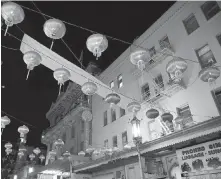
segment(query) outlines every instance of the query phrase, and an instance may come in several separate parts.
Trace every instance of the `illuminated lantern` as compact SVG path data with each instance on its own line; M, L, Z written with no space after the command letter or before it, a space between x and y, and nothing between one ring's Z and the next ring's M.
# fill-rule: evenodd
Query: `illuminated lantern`
M174 58L173 60L169 61L166 67L166 71L172 76L174 76L176 81L178 81L182 79L183 75L183 74L187 69L188 65L186 61L184 59L180 58Z
M34 67L38 66L38 64L39 66L42 60L41 57L37 52L33 51L28 51L30 52L26 52L23 56L23 58L24 62L28 65L27 66L28 71L26 79L27 81L30 71L34 69Z
M88 122L92 120L93 118L92 114L90 110L84 110L82 114L82 118L84 121L88 121Z
M20 151L18 153L19 160L20 159L24 156L24 152Z
M146 112L146 116L150 119L154 119L158 117L159 115L159 111L155 109L152 108L150 109Z
M83 84L81 89L84 94L87 95L94 95L97 91L97 85L93 82L87 82Z
M77 154L80 156L85 156L85 152L83 151L81 151Z
M43 154L39 156L39 158L41 161L42 163L45 159L45 156Z
M34 149L33 152L37 155L41 153L41 151L38 147Z
M69 158L71 155L69 151L65 151L67 152L63 153L63 156L68 159L69 159Z
M69 71L67 69L63 68L59 68L55 70L53 74L54 77L58 82L59 87L60 85L59 89L59 93L60 95L61 86L67 81L68 81L71 75Z
M4 35L6 36L8 28L9 27L13 26L14 24L18 24L22 22L24 19L25 15L23 9L17 4L13 2L7 2L2 5L1 10L2 16L5 21L5 23L7 27Z
M29 155L30 160L32 161L35 157L35 155L33 153Z
M63 147L64 145L64 143L62 139L57 139L54 143L54 144L57 150L58 149L59 149Z
M130 54L130 60L132 64L137 66L140 71L143 71L145 68L145 64L149 58L149 56L147 52L148 51L142 50L138 50L134 51L134 52Z
M19 134L20 132L20 137L22 138L26 137L24 136L29 132L29 128L27 126L23 125L24 126L20 126L18 129Z
M95 150L96 149L90 146L86 149L86 152L90 154L94 152Z
M12 144L8 142L9 143L7 143L3 146L7 149L8 147L9 149L12 148Z
M1 128L4 129L9 123L10 125L11 120L6 116L2 117L1 118Z
M128 112L132 112L135 116L136 114L136 113L140 111L141 107L140 103L134 101L132 102L127 105Z
M110 93L112 94L108 94L104 100L106 102L110 104L110 107L114 107L112 106L115 105L119 103L121 99L119 95L115 93Z
M199 73L199 78L204 82L208 82L210 85L214 83L216 79L220 76L220 71L218 67L210 67L202 69Z
M10 148L6 148L5 151L8 156L12 151L12 149Z
M133 139L135 143L139 143L143 140L142 139L140 128L140 121L135 115L131 121L130 120L132 127L132 131Z
M52 39L53 39L52 42L50 49L52 49L54 41L54 40L63 38L63 36L64 36L66 32L66 28L64 23L60 20L56 19L50 19L46 21L43 27L44 32L46 36Z
M107 49L108 45L108 41L107 41L106 37L100 34L94 34L89 37L88 38L86 42L86 45L89 51L93 53L93 55L96 57L97 61L100 56L101 56L102 52L103 52Z
M131 149L131 146L129 144L125 144L127 145L124 145L124 149L128 149L127 150Z

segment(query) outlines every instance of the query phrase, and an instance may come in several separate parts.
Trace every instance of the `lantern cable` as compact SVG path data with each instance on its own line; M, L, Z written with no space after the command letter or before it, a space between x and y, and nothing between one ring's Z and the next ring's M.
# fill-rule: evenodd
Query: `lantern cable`
M1 47L11 50L16 50L14 51L19 50L21 49L17 49L9 47L2 45L1 46Z
M61 65L64 65L62 64L49 56L43 53L32 47L32 46L25 42L20 39L12 34L8 32L7 32L10 36L25 44L34 50L38 52L52 60L57 63ZM118 93L126 98L131 100L134 101L139 102L137 103L142 103L142 101L139 101L133 98L119 92ZM87 77L75 71L74 71L66 66L63 66L66 68L75 73L76 73L84 78L88 79ZM105 88L111 91L113 90L100 83L94 81L95 84L96 82L96 84ZM203 116L205 117L209 117L214 118L211 116ZM199 116L199 115L192 114L192 115ZM5 31L4 29L1 30Z
M0 111L3 113L5 113L3 114L9 117L10 117L11 120L11 118L16 120L22 123L32 127L37 128L37 127L30 124L26 122L24 122L24 121L17 118L9 114L2 110Z

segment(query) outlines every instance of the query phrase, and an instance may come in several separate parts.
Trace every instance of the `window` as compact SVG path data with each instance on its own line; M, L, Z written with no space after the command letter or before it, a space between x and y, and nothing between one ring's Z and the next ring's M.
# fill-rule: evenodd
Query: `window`
M164 89L164 85L162 76L160 73L154 80L160 90L163 90ZM158 93L159 93L158 89L155 89L155 92Z
M151 57L153 57L156 53L155 47L153 45L153 47L149 49L150 58Z
M124 116L125 114L125 109L121 108L120 109L120 117Z
M108 146L108 140L107 138L104 142L104 147L107 148Z
M195 14L190 14L183 22L184 25L188 35L195 31L198 27L199 29L199 25L194 15Z
M124 147L128 142L127 135L127 131L126 131L122 133L122 143Z
M104 126L108 125L107 124L107 111L105 111L104 114Z
M201 67L203 68L211 66L216 63L216 60L208 44L205 45L196 51Z
M171 49L171 47L168 36L163 37L159 42L161 50L162 49L167 48Z
M110 88L114 88L114 81L111 81L110 84Z
M71 131L71 137L74 138L75 138L75 126L73 124Z
M62 139L65 144L66 140L66 132L64 132L62 138Z
M117 147L117 136L114 136L113 139L113 147Z
M89 145L92 145L92 121L90 121L89 124L90 131L89 132Z
M177 107L177 112L179 116L185 117L189 117L192 116L190 109L188 104L186 104L182 106L178 108Z
M112 122L116 120L116 113L115 109L112 108L111 110L111 114Z
M221 33L216 36L216 37L221 47Z
M84 151L84 142L83 140L80 144L80 151Z
M143 99L143 100L147 100L150 96L150 90L149 85L147 82L146 84L142 86L141 91Z
M201 7L202 10L207 20L211 19L211 18L217 14L219 11L220 13L220 8L217 2L215 1L208 1L204 3Z
M118 87L119 88L123 87L123 84L122 75L120 75L117 77Z
M75 147L71 147L70 152L72 154L74 154L75 153L74 148Z
M81 131L83 134L84 130L84 125L85 123L82 119L81 122Z
M219 88L214 90L213 92L212 90L212 95L218 109L221 115L221 87L219 87Z

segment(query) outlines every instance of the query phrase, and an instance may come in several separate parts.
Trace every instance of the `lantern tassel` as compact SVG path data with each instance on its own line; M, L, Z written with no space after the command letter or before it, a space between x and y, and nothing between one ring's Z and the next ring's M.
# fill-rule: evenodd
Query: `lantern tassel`
M8 29L9 26L6 26L6 28L4 36L6 36Z
M27 81L30 73L30 70L29 69L26 77L26 79Z
M60 95L62 84L60 84L59 87L59 92L58 97Z
M54 40L53 39L50 47L50 49L51 51L54 43Z

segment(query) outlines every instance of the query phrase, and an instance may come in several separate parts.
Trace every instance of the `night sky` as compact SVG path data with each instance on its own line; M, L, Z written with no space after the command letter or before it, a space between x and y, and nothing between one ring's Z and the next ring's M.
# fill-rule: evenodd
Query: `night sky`
M28 80L26 82L26 76L27 72L26 65L23 61L23 54L18 50L10 50L2 47L1 52L3 63L1 67L1 84L5 86L1 91L1 109L11 115L34 126L28 126L30 130L27 139L27 145L42 146L40 141L42 131L49 127L49 123L45 116L51 105L56 99L58 94L58 86L56 81L53 77L53 72L49 69L42 65L38 66L31 72ZM68 2L38 1L34 2L42 12L58 19L79 25L100 33L115 37L126 41L131 42L138 37L156 21L174 2L158 2L160 1L144 2L86 2L66 1ZM22 39L23 35L22 30L30 36L49 48L52 41L43 33L43 25L45 20L41 15L23 8L25 13L25 18L23 22L17 25L22 29L15 26L11 27L8 32ZM66 24L67 32L63 38L75 54L79 57L82 50L84 54L83 63L85 67L89 61L95 61L95 57L86 49L86 40L92 33ZM96 63L103 70L109 66L117 57L127 49L129 45L123 43L115 40L108 39L109 46ZM12 118L11 119L11 124L6 127L2 136L2 140L15 142L19 139L19 134L16 129L23 124ZM56 40L53 47L54 51L68 60L78 65L80 65L61 40ZM1 40L1 44L8 47L18 49L20 48L20 42L9 35L3 36L4 32L2 30ZM23 2L17 1L18 4L37 10L31 1ZM6 29L4 24L1 29ZM2 111L2 116L5 114Z

